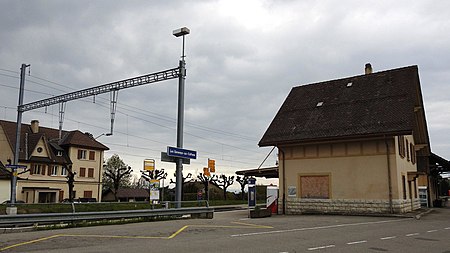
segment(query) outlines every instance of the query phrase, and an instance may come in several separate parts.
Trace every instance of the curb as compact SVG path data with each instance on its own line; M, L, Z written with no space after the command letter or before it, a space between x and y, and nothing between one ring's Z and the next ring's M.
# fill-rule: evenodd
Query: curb
M414 218L418 220L423 216L428 214L434 211L433 209L429 209L423 212L420 212L420 213L414 216Z

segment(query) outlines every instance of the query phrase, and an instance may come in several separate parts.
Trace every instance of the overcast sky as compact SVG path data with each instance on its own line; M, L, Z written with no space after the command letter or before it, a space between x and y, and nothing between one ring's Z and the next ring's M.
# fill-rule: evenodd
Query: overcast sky
M184 168L184 173L199 174L209 158L216 160L217 172L232 175L237 170L258 167L272 148L259 148L257 144L292 87L305 84L363 74L365 63L371 62L374 72L418 64L432 151L446 159L450 158L450 1L444 1L259 1L63 1L0 1L0 118L15 121L18 95L20 64L31 64L31 76L27 76L25 102L30 102L127 78L177 67L181 52L181 39L172 35L172 30L186 26L192 31L186 38L187 71L185 108L185 129L184 148L198 151L198 159ZM159 162L160 152L176 145L177 79L119 91L118 104L113 136L102 136L98 140L110 148L106 156L117 154L138 173L145 158L157 159L157 168L164 168L173 174L174 164ZM63 129L89 132L96 136L110 131L109 93L97 97L67 102ZM38 119L41 126L58 128L58 105L24 113L23 123ZM276 155L272 154L264 165L269 166L275 165Z

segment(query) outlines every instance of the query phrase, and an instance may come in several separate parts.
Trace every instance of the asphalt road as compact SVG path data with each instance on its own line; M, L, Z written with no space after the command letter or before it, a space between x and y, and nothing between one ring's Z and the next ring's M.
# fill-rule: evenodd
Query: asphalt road
M124 253L139 252L272 252L276 253L293 252L402 252L417 253L450 252L450 208L437 209L418 220L410 218L382 217L305 215L299 216L288 216L276 215L270 218L256 219L248 219L246 211L239 211L216 213L214 219L209 220L197 219L142 223L65 229L17 233L5 233L0 236L0 252L116 252Z

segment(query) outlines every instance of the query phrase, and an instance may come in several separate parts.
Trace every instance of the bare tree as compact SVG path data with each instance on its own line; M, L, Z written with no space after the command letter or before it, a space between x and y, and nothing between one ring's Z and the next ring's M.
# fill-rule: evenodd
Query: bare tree
M182 182L181 193L182 199L183 197L184 191L183 189L185 184L190 182L193 181L192 174L193 173L188 173L186 177L182 177ZM170 184L175 184L176 186L176 181L173 181L171 178L170 180ZM174 176L176 178L177 178L176 173L175 171Z
M73 191L75 179L76 171L75 173L72 169L72 165L68 165L66 168L67 172L67 175L66 175L68 187L69 193L69 202L73 202L74 200L74 191Z
M237 181L240 185L241 191L241 196L242 200L245 200L245 187L248 183L248 176L242 176L244 177L237 176L236 179L236 183Z
M168 174L163 170L165 169L157 170L159 169L155 169L151 171L141 171L142 175L142 177L146 179L148 181L153 180L157 180L166 179L166 178Z
M117 195L118 189L128 187L130 186L130 180L131 176L132 168L124 163L116 153L113 156L109 158L104 166L103 183L104 188L109 189L113 192L116 201L118 200Z
M227 200L227 188L233 184L234 182L234 176L227 176L223 174L219 176L217 182L219 186L223 189L224 195L224 200Z
M205 190L206 199L209 200L209 184L211 183L215 183L217 180L217 175L210 176L206 176L202 173L201 173L196 177L203 183Z

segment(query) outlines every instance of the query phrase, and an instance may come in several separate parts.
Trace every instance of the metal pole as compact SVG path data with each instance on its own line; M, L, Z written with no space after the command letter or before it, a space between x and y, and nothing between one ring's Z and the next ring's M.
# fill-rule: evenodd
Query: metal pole
M177 148L183 148L183 134L184 112L184 98L185 80L186 72L185 67L184 54L179 63L180 73L179 78L178 101L178 107L177 130ZM182 158L178 158L176 162L176 208L180 208L182 199L182 187L183 187L182 183L183 177L182 172L183 166L182 162Z
M25 69L31 65L22 64L21 67L20 82L19 93L18 109L17 111L16 134L15 150L14 157L14 161L13 165L18 165L19 161L20 142L20 138L22 118L23 111L19 109L19 108L23 103L24 90L25 78ZM10 202L11 206L14 206L16 202L16 195L17 173L17 168L13 166L12 170L11 183L11 191Z

